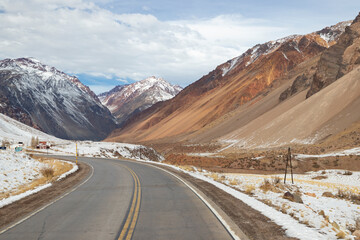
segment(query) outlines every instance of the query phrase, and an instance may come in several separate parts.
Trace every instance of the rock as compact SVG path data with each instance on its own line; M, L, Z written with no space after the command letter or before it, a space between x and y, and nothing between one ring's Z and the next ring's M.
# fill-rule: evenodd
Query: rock
M284 196L282 197L285 199L287 199L293 202L299 203L303 203L302 199L301 198L298 194L295 193L293 194L289 192L285 192Z
M298 194L293 194L294 196L294 201L298 203L301 203L302 205L303 202L301 198Z
M360 240L360 230L356 230L356 231L352 233L354 234L352 234L355 238L355 240Z
M310 79L304 74L297 76L292 85L293 86L291 86L283 92L281 94L279 98L280 101L283 101L293 95L303 90L304 90L310 86Z
M330 192L325 192L321 195L324 197L334 197L334 195Z
M345 28L345 32L341 35L337 43L326 50L322 53L315 73L309 90L307 93L306 98L308 98L321 90L354 69L355 66L358 61L357 59L360 58L360 54L357 50L360 46L358 39L360 35L360 22L357 20L360 19L360 13L356 18L357 21L353 21L351 25Z

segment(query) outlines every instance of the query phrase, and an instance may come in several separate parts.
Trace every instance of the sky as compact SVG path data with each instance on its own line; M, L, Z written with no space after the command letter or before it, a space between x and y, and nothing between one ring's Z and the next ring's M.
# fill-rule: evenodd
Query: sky
M184 87L194 82L224 62L240 55L254 45L294 34L304 34L316 31L339 22L354 19L360 10L360 1L338 0L267 1L217 0L93 0L0 0L0 59L26 57L33 57L64 72L76 76L96 93L107 91L117 85L130 83L144 79L150 76L162 77L169 82Z

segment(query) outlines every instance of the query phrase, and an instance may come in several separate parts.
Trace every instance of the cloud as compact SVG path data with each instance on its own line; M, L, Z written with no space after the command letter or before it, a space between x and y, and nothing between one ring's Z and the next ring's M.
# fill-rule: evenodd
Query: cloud
M261 19L247 19L239 15L223 15L208 19L196 19L173 21L161 21L151 14L116 14L101 8L90 2L85 2L81 0L51 0L47 1L33 0L8 0L1 3L0 8L4 11L0 15L0 40L1 58L11 58L31 56L67 72L97 76L105 76L105 78L140 80L153 75L160 76L171 82L184 86L196 80L210 71L216 66L227 60L237 56L253 45L288 35L287 29L276 27Z

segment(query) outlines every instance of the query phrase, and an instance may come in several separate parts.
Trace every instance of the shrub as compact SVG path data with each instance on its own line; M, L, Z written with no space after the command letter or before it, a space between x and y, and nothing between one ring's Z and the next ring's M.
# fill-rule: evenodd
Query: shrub
M351 191L347 191L340 189L338 189L338 192L336 196L337 198L349 200L357 204L359 204L360 202L360 195L352 192Z
M212 177L214 181L219 181L220 179L217 173L213 173L210 175L211 179Z
M229 184L235 186L233 185L238 185L238 181L236 179L232 179L229 183Z
M272 189L272 185L269 180L269 179L266 178L262 181L264 182L260 185L260 189L264 191L265 192L266 192Z
M10 145L10 142L6 139L5 138L2 142L1 147L6 147Z
M50 167L45 167L47 168L42 168L40 171L43 176L47 179L52 179L54 175L54 170Z
M248 185L245 190L245 193L250 195L254 194L252 193L255 189L255 186L253 185Z
M344 175L351 175L354 174L350 171L346 170L343 174Z
M280 177L276 176L272 178L272 184L275 185L282 183L281 182L281 181Z

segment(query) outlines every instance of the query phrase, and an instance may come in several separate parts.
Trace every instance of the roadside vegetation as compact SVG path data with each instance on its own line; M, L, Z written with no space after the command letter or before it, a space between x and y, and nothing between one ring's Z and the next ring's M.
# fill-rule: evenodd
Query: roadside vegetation
M40 157L36 157L32 156L32 160L42 163L43 167L38 170L34 168L33 170L39 172L34 178L24 175L23 178L27 183L18 186L16 189L12 189L8 191L4 190L0 192L0 200L11 196L20 194L36 188L42 185L55 181L58 177L72 169L73 165L64 161L60 161L58 160ZM9 180L5 179L2 181L7 182L11 180ZM7 174L3 173L6 178Z

